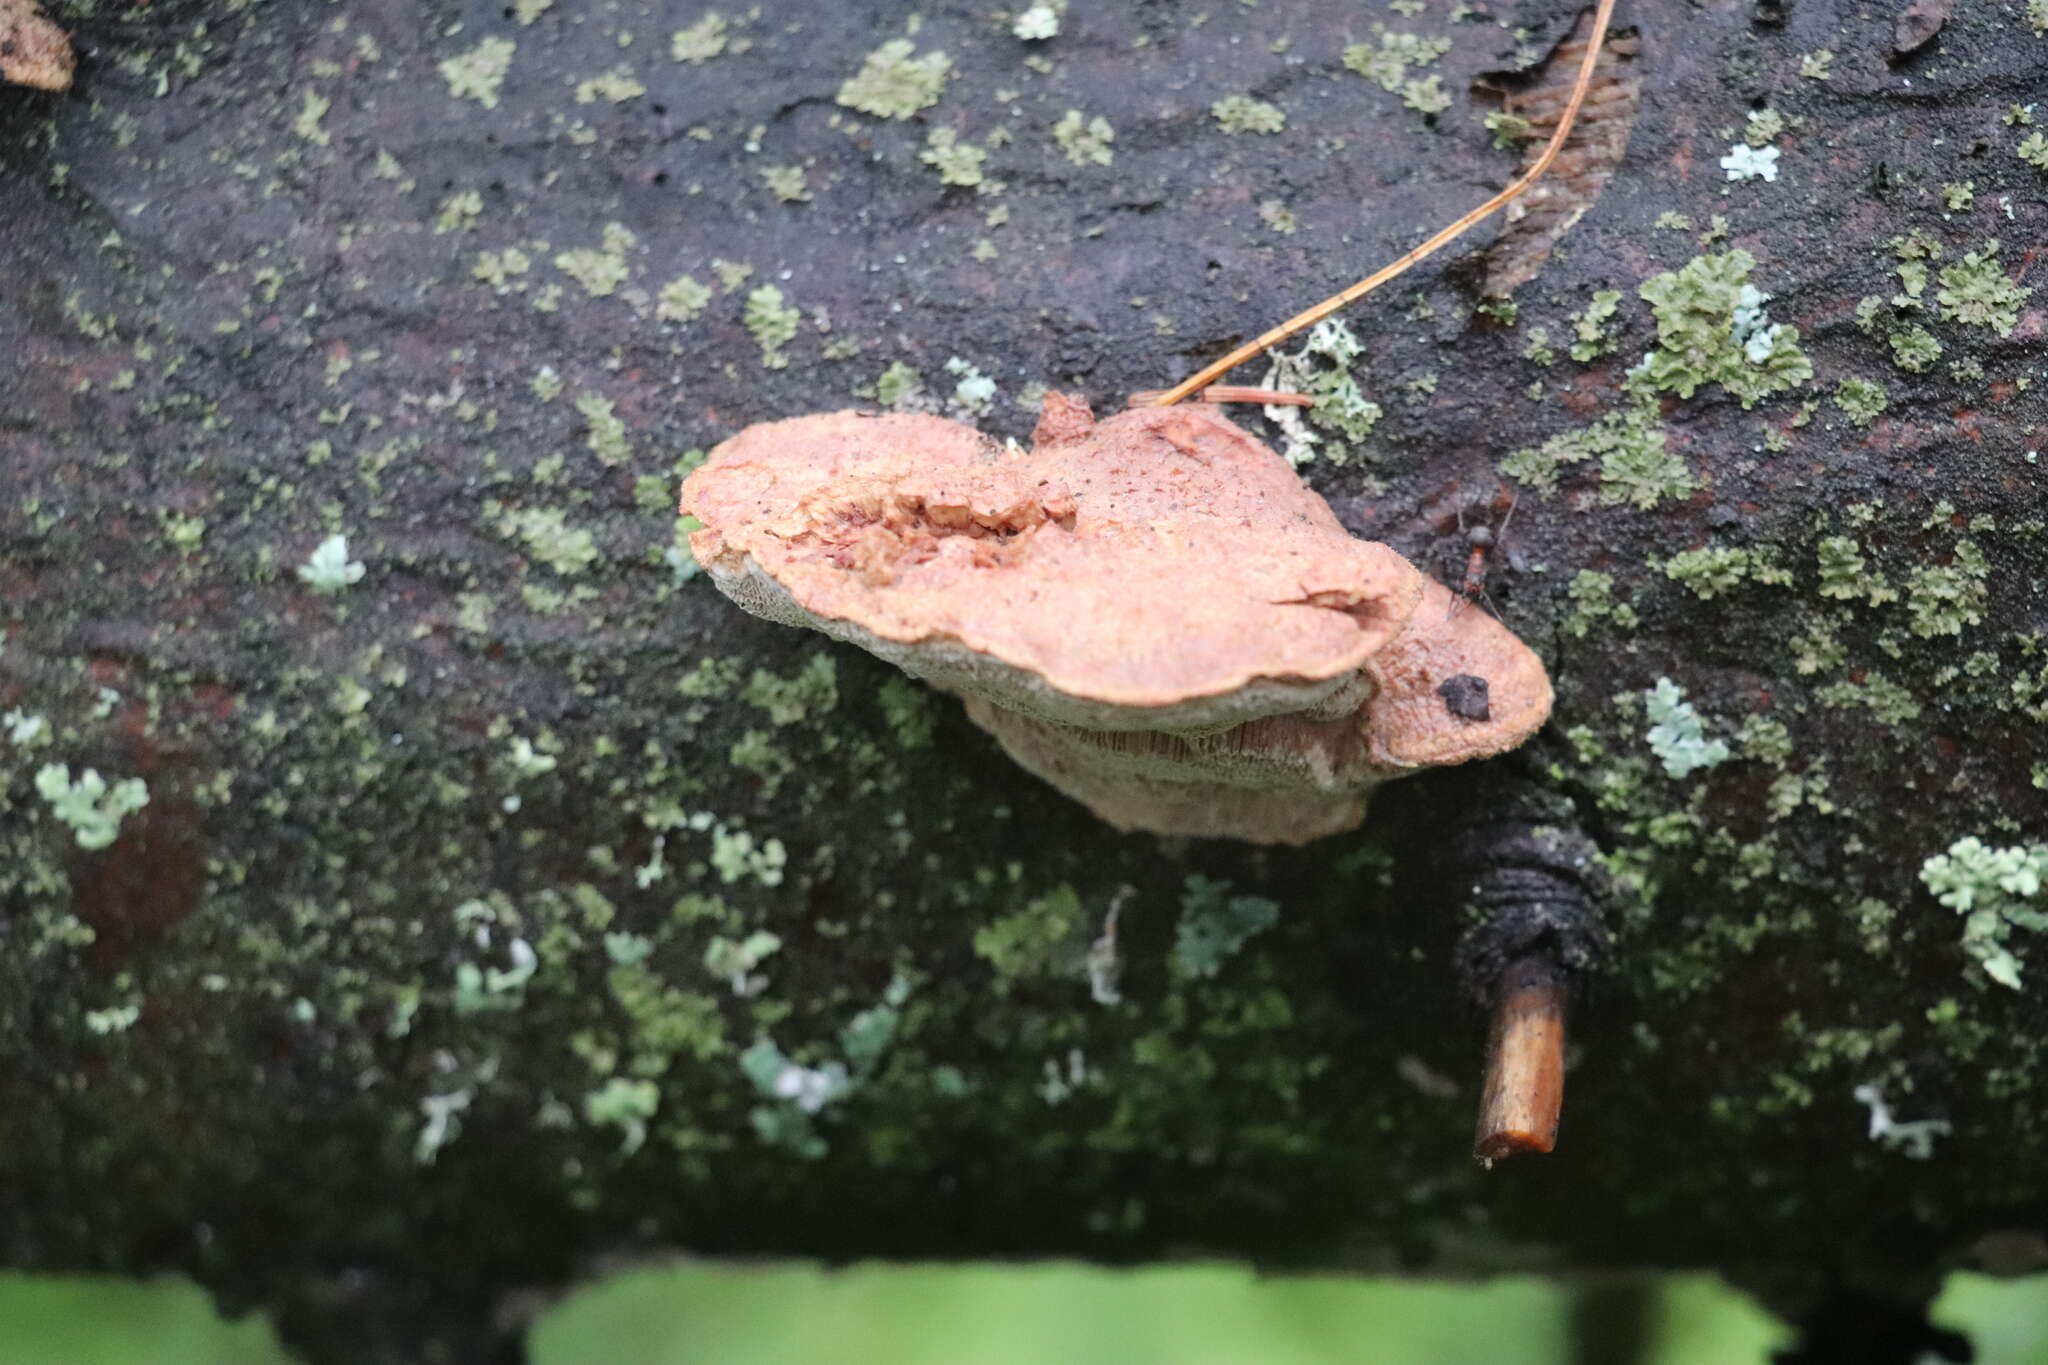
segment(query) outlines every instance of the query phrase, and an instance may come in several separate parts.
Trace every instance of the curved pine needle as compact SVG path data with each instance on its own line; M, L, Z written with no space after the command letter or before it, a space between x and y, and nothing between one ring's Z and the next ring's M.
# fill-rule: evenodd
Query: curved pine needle
M1599 0L1592 30L1570 98L1548 143L1530 170L1493 197L1390 264L1339 293L1298 314L1218 360L1170 389L1136 397L1150 397L1159 406L1176 404L1208 386L1230 370L1344 308L1414 266L1528 190L1546 172L1563 147L1588 92L1616 0Z

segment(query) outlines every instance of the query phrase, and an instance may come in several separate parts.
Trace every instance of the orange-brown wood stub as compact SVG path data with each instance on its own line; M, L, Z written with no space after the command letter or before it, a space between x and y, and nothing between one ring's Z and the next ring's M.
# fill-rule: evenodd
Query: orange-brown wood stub
M1554 1149L1562 1102L1567 988L1558 969L1543 954L1521 958L1504 969L1496 990L1491 1038L1474 1148L1475 1156L1488 1161L1525 1152L1545 1153Z

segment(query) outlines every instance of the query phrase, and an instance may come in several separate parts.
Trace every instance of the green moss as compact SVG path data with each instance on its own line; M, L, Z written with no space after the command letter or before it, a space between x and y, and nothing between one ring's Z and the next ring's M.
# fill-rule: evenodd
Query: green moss
M2001 337L2010 336L2018 321L2018 307L2035 291L2018 285L2008 278L1998 256L2001 243L1992 239L1977 251L1967 254L1961 261L1942 270L1937 298L1943 319L1986 327Z
M439 70L447 84L451 96L458 99L473 98L489 110L497 107L499 90L509 69L517 45L511 40L493 37L485 39L466 53L441 61Z
M1077 165L1110 165L1113 161L1113 152L1110 145L1115 139L1113 127L1105 118L1098 116L1087 118L1078 110L1068 109L1053 127L1052 134L1056 143L1071 162Z
M1755 258L1739 249L1719 255L1702 255L1675 272L1661 274L1640 285L1640 296L1652 305L1658 325L1658 345L1631 374L1650 387L1690 398L1703 386L1719 383L1749 408L1762 398L1797 387L1812 378L1812 364L1800 349L1797 328L1769 322L1762 308L1769 297L1748 284Z
M1888 403L1888 396L1880 384L1857 377L1842 379L1837 388L1834 401L1854 425L1866 428L1884 411Z
M2048 135L2038 130L2023 138L2014 151L2019 159L2048 175Z
M914 44L906 39L893 39L866 56L860 71L841 86L836 96L838 104L881 118L905 119L937 103L943 93L952 67L944 52L933 52L921 57L914 56Z
M743 319L744 325L761 347L763 365L771 369L783 369L788 365L788 358L781 348L795 338L802 317L795 307L786 305L781 289L770 285L755 289L749 295Z

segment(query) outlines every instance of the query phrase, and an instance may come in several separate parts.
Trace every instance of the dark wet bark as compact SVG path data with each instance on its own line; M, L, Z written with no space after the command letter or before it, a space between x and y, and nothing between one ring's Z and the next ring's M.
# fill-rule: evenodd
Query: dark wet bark
M1663 397L1627 440L1666 444L1694 486L1633 506L1598 453L1516 502L1487 596L1558 680L1557 721L1519 763L1611 862L1610 946L1578 1002L1560 1150L1482 1173L1467 1156L1484 1022L1454 970L1462 894L1442 849L1486 815L1481 775L1453 770L1388 789L1363 834L1288 852L1118 836L1014 770L957 712L858 653L748 619L663 561L677 461L751 421L863 403L898 361L943 405L969 363L999 386L987 427L1023 438L1034 382L1113 403L1162 384L1410 245L1513 173L1478 121L1519 41L1485 12L1366 13L1337 2L1077 5L1055 40L1027 45L975 6L927 5L912 42L953 64L940 100L900 122L835 105L841 83L912 15L894 4L766 4L701 65L670 56L699 9L509 11L497 4L102 4L73 22L84 60L70 97L0 91L0 714L0 1059L0 1251L11 1266L189 1270L234 1306L272 1308L309 1361L509 1357L522 1305L606 1258L654 1252L1146 1258L1198 1249L1292 1265L1454 1274L1506 1267L1719 1267L1797 1314L1856 1290L1911 1304L1988 1236L2044 1227L2040 946L2012 927L2025 990L1993 983L1918 872L1959 838L2015 847L2044 836L2043 311L2017 300L2009 334L1953 314L2040 279L2048 190L2008 112L2045 88L2048 48L2010 5L1956 6L1937 35L1896 53L1900 5L1625 3L1640 108L1613 178L1515 298L1514 326L1478 313L1492 228L1353 311L1361 386L1386 414L1348 459L1304 467L1349 525L1449 577L1463 571L1459 515L1497 518L1504 457L1629 408L1623 374L1657 339L1644 280L1739 247L1815 374L1747 411L1718 384ZM1432 123L1338 59L1379 25L1452 44L1433 66L1452 102ZM111 848L81 849L34 780L52 762L148 784ZM1730 757L1675 779L1651 756L1641 695L1670 677ZM1249 895L1279 902L1280 919L1205 976L1175 964L1176 923ZM811 1114L757 1090L765 1037L801 1065L847 1064L851 1086ZM1777 181L1729 182L1718 166L1759 106L1783 115ZM920 155L938 130L983 150L1001 195L948 184ZM515 43L494 108L454 95L438 64ZM1896 1121L1945 1120L1925 1160L1871 1136L1857 1086L1878 1085ZM1093 1001L1083 959L1118 901L1121 1003ZM705 952L760 929L781 939L738 995ZM1113 125L1110 165L1072 161L1053 133L1068 109ZM1534 0L1505 15L1537 57L1569 29L1571 6ZM364 576L326 596L295 572L335 532ZM1612 349L1572 361L1572 316L1613 288ZM1280 107L1283 132L1227 134L1209 111L1230 94ZM1943 248L1914 307L1891 241L1918 230ZM747 319L781 306L802 314L772 369ZM1996 237L2002 251L1940 303L1941 274ZM762 171L801 167L809 201L780 201ZM1918 372L1900 365L1920 325L1944 350Z

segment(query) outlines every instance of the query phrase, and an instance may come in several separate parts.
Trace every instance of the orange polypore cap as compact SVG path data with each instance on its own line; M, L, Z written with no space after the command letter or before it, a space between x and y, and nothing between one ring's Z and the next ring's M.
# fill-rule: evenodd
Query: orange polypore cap
M1357 824L1370 787L1407 769L1500 751L1520 742L1548 715L1550 689L1535 655L1483 611L1445 611L1448 595L1387 546L1353 539L1283 459L1211 409L1145 407L1095 423L1083 404L1051 394L1029 453L938 417L840 412L752 426L717 447L683 486L682 510L702 521L690 549L724 592L752 612L851 641L967 699L970 717L997 735L1014 758L1121 827L1295 843ZM1452 675L1484 680L1485 716L1465 688L1451 701L1434 691Z

